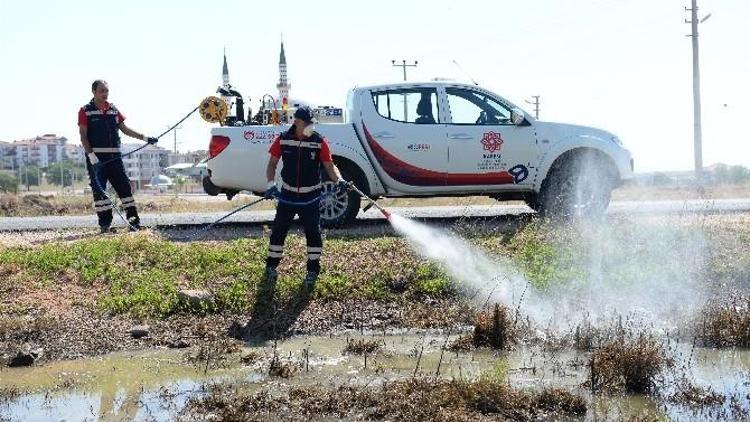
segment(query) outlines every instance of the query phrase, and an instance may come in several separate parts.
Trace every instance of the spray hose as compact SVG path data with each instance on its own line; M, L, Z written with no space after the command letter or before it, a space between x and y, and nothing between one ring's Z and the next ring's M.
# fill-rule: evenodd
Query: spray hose
M191 234L179 239L182 240L190 240L202 233L209 230L224 220L238 212L251 207L266 200L274 199L280 203L296 206L307 206L319 201L328 194L322 194L311 200L303 202L297 202L286 200L280 197L280 195L276 195L270 198L266 197L262 197L247 204L245 204L237 208L208 225L197 230Z
M179 239L182 240L190 240L202 233L209 230L227 218L238 212L251 207L265 200L275 200L279 203L294 206L302 207L314 204L332 193L327 192L321 194L310 200L301 202L292 201L282 198L280 192L270 197L262 197L247 204L241 206L208 225L197 230L191 234ZM372 203L377 208L381 211L386 218L390 218L390 213L379 205L371 198L358 189L353 183L346 181L347 188L355 192Z

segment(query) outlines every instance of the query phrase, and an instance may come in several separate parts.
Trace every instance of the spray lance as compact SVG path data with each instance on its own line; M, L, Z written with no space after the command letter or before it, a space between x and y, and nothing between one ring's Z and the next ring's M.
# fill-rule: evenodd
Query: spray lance
M345 181L349 189L354 191L364 199L368 200L370 204L367 208L373 206L379 210L386 218L386 219L390 219L391 213L381 206L372 198L367 195L354 185L354 183L349 181Z

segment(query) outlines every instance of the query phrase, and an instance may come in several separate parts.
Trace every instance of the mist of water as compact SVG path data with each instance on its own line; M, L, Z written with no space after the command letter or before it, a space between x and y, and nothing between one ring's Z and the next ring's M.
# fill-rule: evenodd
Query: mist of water
M440 264L479 306L489 303L502 303L515 308L543 325L564 328L574 326L584 317L594 322L607 320L614 316L625 315L657 328L671 327L676 321L690 316L704 301L700 278L705 245L702 233L691 229L690 225L665 225L658 221L643 225L631 224L627 221L611 225L603 223L576 227L575 244L557 245L571 256L570 263L580 272L579 276L569 282L539 290L527 281L511 259L501 256L493 256L456 234L394 215L390 219L395 229L404 236L417 253Z
M440 264L477 303L495 302L499 301L510 304L520 301L524 293L528 288L528 284L521 274L517 271L510 260L497 257L491 257L483 251L459 236L438 228L431 227L397 215L391 215L390 222L399 233L405 236L412 248L421 255Z

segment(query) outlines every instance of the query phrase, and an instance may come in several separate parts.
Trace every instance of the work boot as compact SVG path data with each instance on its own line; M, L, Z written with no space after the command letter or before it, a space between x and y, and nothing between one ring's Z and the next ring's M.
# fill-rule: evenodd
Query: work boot
M310 289L314 288L316 282L318 278L318 273L314 271L308 271L306 276L304 280L304 284L306 288Z
M106 234L115 233L116 231L116 230L108 225L106 226L100 226L100 233L102 234Z
M136 217L132 217L128 219L129 229L132 233L133 232L141 230L140 222L138 218Z
M266 282L269 284L275 284L278 278L278 273L276 269L271 267L266 267L265 274Z

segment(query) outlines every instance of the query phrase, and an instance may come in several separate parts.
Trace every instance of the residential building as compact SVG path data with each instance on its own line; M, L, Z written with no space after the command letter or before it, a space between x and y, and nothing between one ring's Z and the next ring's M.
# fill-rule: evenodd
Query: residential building
M163 168L167 166L169 152L165 149L155 145L149 145L143 149L130 155L124 157L123 162L127 175L134 189L138 190L150 184L152 178L161 174ZM127 154L142 146L144 144L132 143L123 143L121 146L122 153Z
M205 150L197 150L199 151L194 151L179 153L181 152L176 153L170 152L168 158L168 165L170 166L181 163L197 164L208 157L208 152Z
M45 134L34 138L14 141L13 145L15 148L15 164L17 168L23 165L33 165L44 168L61 161L64 159L64 147L68 141L66 137L53 134Z

